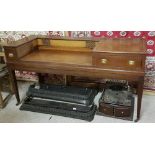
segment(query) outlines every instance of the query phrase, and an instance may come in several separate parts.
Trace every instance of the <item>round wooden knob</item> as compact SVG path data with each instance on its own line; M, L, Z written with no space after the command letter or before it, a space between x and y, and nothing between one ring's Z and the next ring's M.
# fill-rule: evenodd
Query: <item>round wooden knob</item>
M128 65L134 65L135 63L135 61L131 60L130 59L128 63L130 64Z
M101 59L101 63L106 64L107 63L107 59Z

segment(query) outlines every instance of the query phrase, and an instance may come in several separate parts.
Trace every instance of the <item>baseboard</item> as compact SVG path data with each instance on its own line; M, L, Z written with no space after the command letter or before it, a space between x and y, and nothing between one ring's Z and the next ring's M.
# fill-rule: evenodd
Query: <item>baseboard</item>
M144 89L143 94L146 95L155 95L155 90L148 90Z

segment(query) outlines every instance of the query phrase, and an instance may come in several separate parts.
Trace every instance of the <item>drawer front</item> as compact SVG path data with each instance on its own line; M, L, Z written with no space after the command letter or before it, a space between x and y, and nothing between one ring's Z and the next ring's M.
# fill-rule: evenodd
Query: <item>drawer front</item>
M18 61L16 60L24 56L30 52L34 49L32 41L30 42L28 42L20 46L16 47L4 47L7 61ZM34 45L35 47L35 44Z
M145 60L143 55L133 54L115 54L99 53L94 53L93 56L93 65L97 67L105 68L109 69L113 69L130 70L142 70L143 72L144 68L144 64Z
M114 110L114 116L119 117L130 117L131 115L131 107L115 107Z
M113 106L107 104L101 103L99 105L99 112L101 112L107 115L113 116L114 112Z

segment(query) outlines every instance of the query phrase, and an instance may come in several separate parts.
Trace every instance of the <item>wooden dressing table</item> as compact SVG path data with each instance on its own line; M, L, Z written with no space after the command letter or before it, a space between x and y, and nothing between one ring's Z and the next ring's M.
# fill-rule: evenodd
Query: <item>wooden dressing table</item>
M5 54L9 71L11 76L15 94L17 99L18 103L20 103L20 101L16 78L15 75L15 70L27 71L31 71L39 73L47 73L68 75L75 76L79 76L94 77L106 79L113 79L133 81L136 83L137 87L138 100L137 103L137 121L140 117L141 103L143 90L144 78L145 59L146 55L145 41L142 39L121 39L89 38L62 38L58 37L36 36L30 36L29 38L20 40L15 42L4 45L3 46L5 50Z

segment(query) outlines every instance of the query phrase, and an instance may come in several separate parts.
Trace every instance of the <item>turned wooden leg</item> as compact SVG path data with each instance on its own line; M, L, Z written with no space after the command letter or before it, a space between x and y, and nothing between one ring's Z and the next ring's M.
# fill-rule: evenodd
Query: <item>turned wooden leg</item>
M38 82L40 83L44 83L44 76L40 73L38 73Z
M10 78L12 85L14 94L15 94L17 100L17 104L15 105L19 105L20 104L20 100L18 88L17 82L15 74L15 70L8 69L9 71Z
M72 83L72 79L73 77L72 76L64 75L65 76L64 80L65 78L65 84L66 86L70 85L71 81Z
M67 85L71 85L72 81L73 83L74 77L75 76L68 76L67 79Z
M144 81L144 77L141 77L138 82L137 93L138 97L137 102L137 120L136 120L137 122L140 118L141 105L143 92Z

